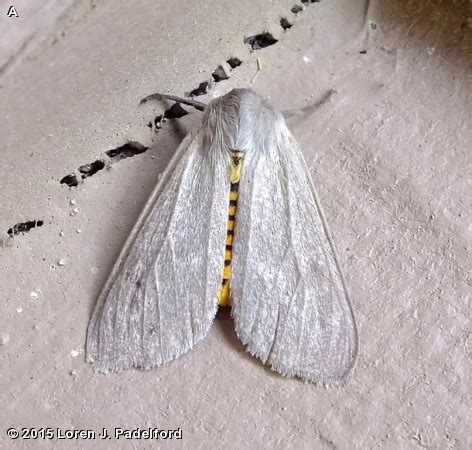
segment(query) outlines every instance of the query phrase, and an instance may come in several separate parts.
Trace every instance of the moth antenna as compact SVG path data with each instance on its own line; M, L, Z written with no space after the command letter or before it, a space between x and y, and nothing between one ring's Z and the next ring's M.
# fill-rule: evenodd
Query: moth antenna
M322 98L315 103L299 109L284 110L282 113L283 117L286 119L296 116L299 116L313 113L330 100L332 96L336 93L336 90L331 89L324 94Z
M192 107L199 111L204 111L207 105L201 102L193 100L187 99L177 96L165 94L156 93L143 98L140 102L141 105L151 100L168 100L187 105Z

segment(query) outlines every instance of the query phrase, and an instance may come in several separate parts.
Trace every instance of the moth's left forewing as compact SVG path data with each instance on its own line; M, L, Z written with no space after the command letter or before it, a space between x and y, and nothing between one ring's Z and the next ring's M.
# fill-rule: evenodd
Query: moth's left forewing
M183 141L154 191L129 237L100 295L89 325L87 337L87 358L98 372L118 371L132 367L149 368L159 366L182 355L206 335L217 311L217 293L221 283L221 268L223 264L222 245L224 241L228 186L226 156L219 146L210 151L203 143L208 126L204 120L201 127Z
M239 195L234 246L232 281L233 312L237 333L250 352L283 374L300 376L308 380L328 384L338 384L344 381L353 367L357 352L357 330L350 302L332 241L324 219L310 175L299 146L279 116L271 138L254 140L259 147L247 152L245 157Z

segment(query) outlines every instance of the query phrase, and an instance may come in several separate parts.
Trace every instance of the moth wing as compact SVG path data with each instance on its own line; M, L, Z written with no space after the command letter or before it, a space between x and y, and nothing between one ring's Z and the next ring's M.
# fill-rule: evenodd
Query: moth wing
M231 284L233 311L237 334L248 350L282 374L299 376L308 380L325 384L338 384L344 381L352 368L357 354L357 332L355 320L330 235L325 223L311 178L299 146L284 124L282 132L274 145L245 156L239 190L233 253Z
M191 348L206 335L217 310L217 296L221 283L221 270L223 263L222 243L224 242L227 207L226 164L209 164L208 153L201 150L201 138L193 133L184 140L162 177L133 230L99 298L88 328L87 341L87 357L97 371L117 371L131 367L149 368L158 366L179 356Z

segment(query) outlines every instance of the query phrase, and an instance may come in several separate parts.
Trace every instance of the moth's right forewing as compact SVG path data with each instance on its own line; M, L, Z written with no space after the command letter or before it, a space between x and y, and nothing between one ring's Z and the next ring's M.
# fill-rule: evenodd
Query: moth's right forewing
M299 376L311 381L327 384L338 384L343 382L352 369L357 353L357 331L354 317L334 248L301 150L290 133L282 123L280 128L274 128L277 138L265 140L270 144L260 146L247 154L244 163L238 198L238 208L233 249L233 270L231 283L233 296L233 314L236 324L236 332L251 353L259 357L282 374Z
M225 238L225 219L227 212L227 166L220 154L213 154L210 161L208 152L203 150L201 135L197 132L187 137L179 148L134 228L99 298L88 328L87 343L87 357L97 371L117 371L130 367L151 368L162 364L179 356L191 348L206 335L217 309L217 295L221 282L221 269L223 262L222 244Z

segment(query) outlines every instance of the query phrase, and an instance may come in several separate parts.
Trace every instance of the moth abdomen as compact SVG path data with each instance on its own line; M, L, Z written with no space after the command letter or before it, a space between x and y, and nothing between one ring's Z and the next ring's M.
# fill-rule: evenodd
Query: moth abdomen
M229 172L230 187L227 226L227 230L225 246L225 254L222 286L218 298L218 306L231 306L231 292L230 285L231 269L233 250L233 240L237 211L237 202L242 169L243 153L238 150L231 150L231 160Z

